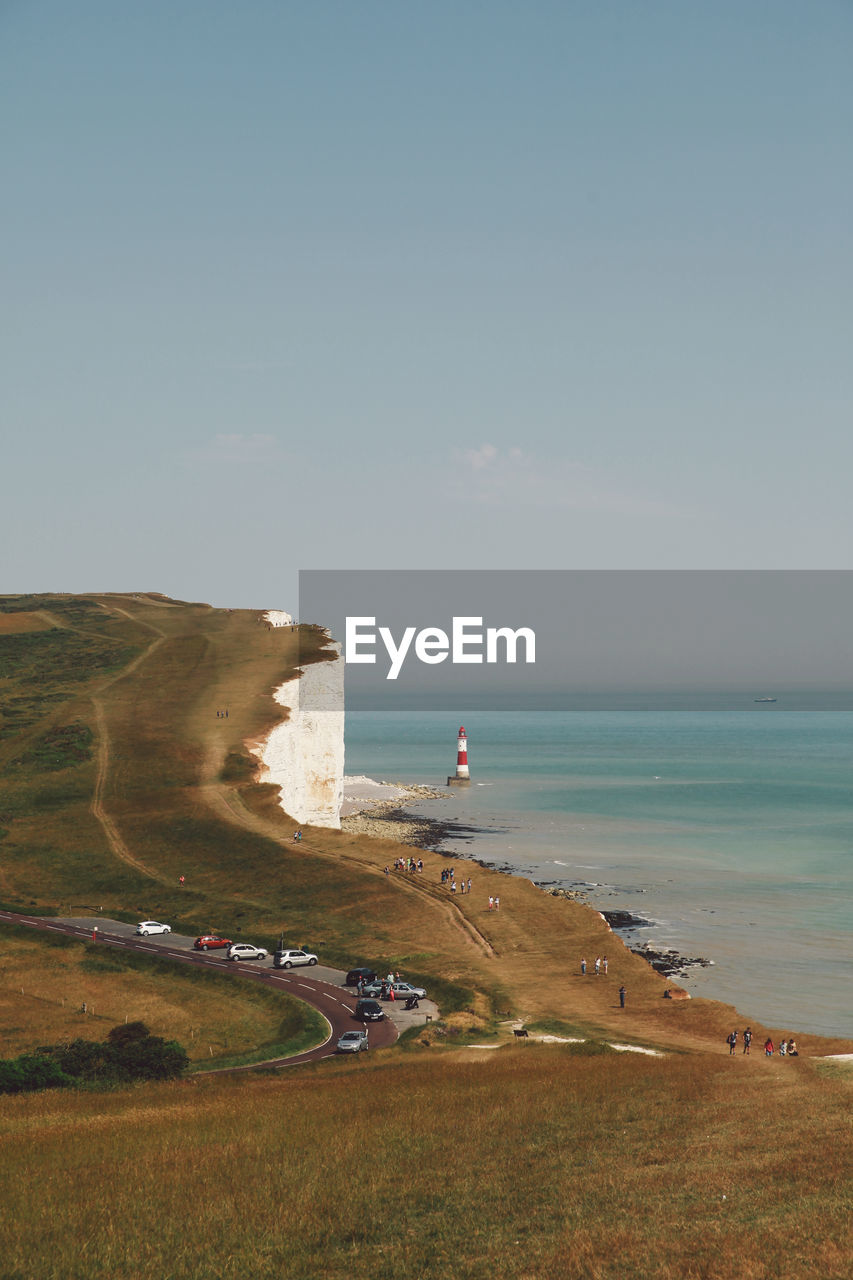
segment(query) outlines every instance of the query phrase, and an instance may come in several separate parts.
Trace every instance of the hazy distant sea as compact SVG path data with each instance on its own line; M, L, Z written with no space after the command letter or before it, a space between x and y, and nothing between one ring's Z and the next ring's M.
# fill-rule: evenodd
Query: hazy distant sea
M447 841L447 847L516 871L542 884L587 887L591 903L602 909L626 909L654 923L628 937L714 960L713 968L695 969L679 982L692 992L736 1004L742 1014L786 1030L853 1036L853 711L789 711L776 703L737 710L671 711L473 712L347 713L346 772L375 778L443 784L455 768L456 731L463 722L468 734L472 786L412 809L440 818L453 817L486 830L471 840Z

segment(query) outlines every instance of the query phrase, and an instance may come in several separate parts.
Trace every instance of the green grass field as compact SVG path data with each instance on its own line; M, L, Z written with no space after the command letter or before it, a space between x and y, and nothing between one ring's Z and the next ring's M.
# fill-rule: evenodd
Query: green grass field
M442 1006L443 1022L364 1058L239 1077L200 1078L104 1093L66 1092L0 1098L6 1212L0 1221L1 1276L34 1278L383 1277L592 1277L847 1277L849 1266L850 1071L816 1068L815 1055L851 1050L848 1043L801 1035L798 1061L728 1058L722 1039L731 1026L751 1021L759 1044L765 1029L750 1014L711 1001L664 1001L665 981L620 945L594 911L544 895L526 882L475 867L473 894L451 903L438 882L443 858L425 853L422 878L384 876L397 845L311 828L297 847L271 787L257 786L247 742L263 736L282 714L269 695L301 662L322 660L323 636L312 628L269 630L258 615L140 595L87 597L0 597L0 902L19 912L161 917L188 934L215 929L270 946L280 937L309 945L328 963L390 965L427 984ZM199 1064L219 1025L218 1060L310 1038L312 1025L265 992L233 1004L220 980L189 979L171 966L127 965L0 931L0 1011L9 1055L74 1033L73 991L92 983L97 1014L142 1017L160 1034L183 1042ZM543 1031L586 1036L578 1048L506 1043L512 1019ZM576 958L601 951L611 956L608 979L580 980ZM655 1058L604 1049L610 1039L665 1051ZM487 913L485 898L500 893L502 912ZM629 1008L620 1011L616 991L625 982ZM460 1047L487 1041L505 1045L496 1050Z

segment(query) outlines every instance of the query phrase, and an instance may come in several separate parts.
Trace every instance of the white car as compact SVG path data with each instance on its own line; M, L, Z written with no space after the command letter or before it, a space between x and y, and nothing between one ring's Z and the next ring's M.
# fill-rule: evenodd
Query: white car
M266 949L257 947L251 944L235 943L228 949L227 958L234 961L241 960L262 960L267 958L268 954Z
M301 949L291 949L285 950L279 949L274 952L273 964L275 968L289 968L300 965L315 966L318 962L318 957L314 954L308 953Z
M147 936L150 934L169 934L171 930L170 926L153 920L148 920L137 923L136 930L136 935Z

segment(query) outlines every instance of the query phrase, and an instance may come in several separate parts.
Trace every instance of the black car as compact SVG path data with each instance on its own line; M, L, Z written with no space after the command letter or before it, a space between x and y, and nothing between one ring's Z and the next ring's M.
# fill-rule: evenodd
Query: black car
M345 980L345 985L350 986L357 986L360 980L366 984L375 981L377 976L374 970L368 967L352 968L347 974Z
M381 1021L385 1016L384 1012L378 1001L371 999L360 999L357 1003L354 1016L361 1021Z

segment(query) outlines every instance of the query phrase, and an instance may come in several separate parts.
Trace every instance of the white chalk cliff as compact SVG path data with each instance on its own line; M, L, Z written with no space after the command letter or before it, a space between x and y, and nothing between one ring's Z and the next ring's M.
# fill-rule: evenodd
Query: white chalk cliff
M343 790L344 756L344 665L339 646L330 642L328 648L337 655L334 659L310 664L302 669L302 674L286 682L275 691L275 701L289 709L289 718L274 728L265 741L252 749L262 762L257 781L277 785L280 789L280 805L297 823L339 829Z

